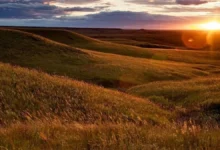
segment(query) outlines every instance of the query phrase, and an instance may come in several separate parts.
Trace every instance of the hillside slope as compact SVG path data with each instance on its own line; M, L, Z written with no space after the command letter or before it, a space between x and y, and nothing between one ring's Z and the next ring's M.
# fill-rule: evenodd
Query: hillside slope
M153 126L158 125L167 126L171 117L170 113L161 109L156 105L148 101L125 94L80 82L66 78L53 76L35 71L0 63L0 138L0 149L37 149L85 149L89 147L97 148L97 146L102 146L109 147L113 146L118 148L122 146L117 144L119 142L126 144L131 137L129 132L134 133L136 126L143 125ZM112 140L113 136L120 137L107 146L100 138ZM126 134L120 134L126 132Z
M19 121L45 119L51 119L58 118L62 121L69 122L77 121L83 123L99 123L110 122L114 123L125 122L136 122L141 121L151 123L156 123L163 124L168 122L166 117L170 114L159 108L159 107L148 101L114 91L109 90L81 82L59 77L53 77L43 73L39 73L39 72L3 64L1 62L0 67L0 102L1 106L0 115L0 124L4 125Z
M102 52L117 54L131 56L139 57L148 58L152 57L152 53L149 52L144 50L138 49L140 48L124 45L122 45L114 43L106 42L94 39L80 34L66 30L52 29L20 29L22 30L36 34L61 43L67 44L67 45L80 48Z
M48 73L53 74L71 77L72 78L88 82L92 82L106 87L117 88L127 88L136 85L153 81L164 80L177 80L194 78L195 77L208 75L217 70L218 72L218 67L209 67L209 65L193 65L182 63L178 63L166 61L162 61L129 57L117 55L101 53L85 50L78 50L69 46L51 41L42 37L21 31L0 29L0 61L26 67L39 69Z
M53 76L35 71L0 63L0 133L0 147L3 149L22 149L26 150L31 149L35 150L44 149L65 149L69 150L74 149L122 149L131 148L135 150L152 148L161 149L175 149L179 148L183 149L194 148L214 148L219 146L219 128L206 128L206 125L201 131L201 127L189 124L189 127L185 129L175 124L171 124L171 119L175 119L175 115L160 108L160 107L145 99L137 98L133 96L91 85L81 82L57 76ZM191 131L191 125L196 131Z
M23 30L32 33L37 34L55 41L66 44L70 46L75 47L92 50L101 52L117 54L135 57L146 58L154 59L159 60L168 60L180 62L193 63L210 64L214 64L218 65L220 61L219 62L220 56L220 52L214 50L210 51L197 51L193 50L163 49L155 49L143 48L132 46L120 44L97 40L68 30L58 29L39 29L23 28L19 28L19 30Z
M215 118L219 121L220 121L219 109L220 107L220 98L219 100L220 92L219 93L220 85L220 80L219 75L215 77L201 78L178 82L179 81L175 81L155 82L139 86L134 87L128 90L128 93L142 97L148 98L154 102L164 105L180 106L189 110L194 110L202 112L207 112L215 115L210 115ZM203 115L203 119L205 118Z
M210 76L219 73L219 67L213 65L191 64L168 61L139 58L104 53L76 48L60 43L29 33L14 30L0 29L0 145L0 149L20 149L24 150L57 149L63 149L67 150L78 149L135 149L214 149L219 146L220 134L219 123L213 122L209 124L201 122L193 122L190 117L185 118L186 112L196 107L202 110L194 116L206 119L219 119L219 113L218 86L219 79ZM198 91L205 98L192 103L186 99L187 105L181 103L176 103L174 98L167 101L176 107L183 106L180 110L171 108L164 107L160 100L165 101L171 97L165 98L159 95L147 98L140 98L120 92L100 87L72 79L77 79L102 85L106 87L126 89L133 86L152 82L150 87L150 94L163 93L160 88L164 88L170 96L172 89L169 84L175 89L178 96L182 94L187 97L184 92L197 96ZM174 80L180 80L200 77L201 76L206 76L210 77L210 81L205 81L209 79L195 79L187 81L177 82L172 81L156 82L151 81ZM207 111L211 111L211 115L204 115ZM28 67L25 69L17 66L21 66ZM29 68L34 68L38 70L27 69ZM185 101L185 97L183 100L175 98L178 100ZM6 62L11 64L1 63L1 62Z

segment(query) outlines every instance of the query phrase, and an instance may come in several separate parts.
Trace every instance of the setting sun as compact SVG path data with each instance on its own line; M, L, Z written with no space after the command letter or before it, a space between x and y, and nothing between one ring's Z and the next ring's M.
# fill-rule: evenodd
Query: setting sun
M199 28L205 30L220 30L220 23L216 21L211 21L213 22L210 22L199 25Z

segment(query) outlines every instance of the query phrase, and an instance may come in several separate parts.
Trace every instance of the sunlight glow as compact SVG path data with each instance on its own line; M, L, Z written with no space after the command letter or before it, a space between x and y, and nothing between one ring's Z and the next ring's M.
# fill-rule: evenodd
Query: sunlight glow
M199 29L206 30L220 30L220 23L216 21L211 21L213 22L204 23L206 24L201 24L199 25Z

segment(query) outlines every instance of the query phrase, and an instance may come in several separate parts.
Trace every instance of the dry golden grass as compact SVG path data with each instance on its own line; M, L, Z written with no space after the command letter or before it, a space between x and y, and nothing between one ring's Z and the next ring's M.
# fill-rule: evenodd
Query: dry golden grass
M214 77L210 77L193 79L185 81L173 81L155 82L147 84L134 87L128 90L128 92L137 95L144 97L158 96L159 97L166 99L170 102L175 104L176 105L188 106L195 107L208 105L213 104L219 105L220 103L219 97L220 95L219 91L220 85L220 80L219 76L212 76Z
M84 123L99 123L108 122L117 123L124 122L139 123L143 124L147 123L160 124L167 124L169 119L170 114L167 112L161 109L156 105L148 101L115 91L109 90L81 82L59 77L53 77L46 74L17 67L13 67L9 65L0 64L0 102L1 106L0 115L0 122L4 125L19 121L25 121L39 119L51 119L58 118L63 121L68 122L78 121Z
M214 149L219 148L220 133L219 126L219 79L218 75L220 71L218 64L219 53L215 52L181 51L144 49L99 41L67 31L59 30L48 30L45 35L57 38L58 43L36 35L16 30L0 29L0 35L4 40L0 38L0 61L38 70L32 70L14 66L8 64L0 63L0 149L31 149L35 150L42 149ZM136 85L141 85L128 90L129 92L142 98L78 81L72 79L77 79L123 90ZM41 70L54 75L54 76L41 72ZM68 43L59 40L64 40L69 39ZM90 46L91 50L84 50ZM72 46L72 40L76 40ZM95 51L103 51L104 53Z
M126 89L132 86L159 80L175 80L188 79L200 76L206 76L218 70L218 66L208 69L210 65L198 65L174 62L162 60L144 59L103 53L75 48L54 42L32 34L19 31L1 29L0 32L1 37L4 37L4 40L0 40L0 59L1 61L25 67L39 69L48 73L70 77L76 79L94 83L100 85L111 88Z
M202 127L186 121L183 125L172 125L167 128L156 126L138 126L131 124L101 124L97 125L91 124L81 124L77 123L65 124L55 120L51 122L45 121L39 122L41 121L30 122L26 124L21 123L17 123L7 127L8 128L0 128L0 147L3 149L41 150L42 149L63 149L67 150L74 149L78 150L85 149L101 149L99 150L108 149L130 149L134 150L145 149L152 149L156 150L167 149L177 149L181 150L190 149L218 149L220 146L219 142L220 138L220 131L218 126L211 128L207 126Z
M37 34L55 41L66 44L70 46L75 47L97 51L101 52L118 54L123 55L135 57L146 58L160 60L167 60L179 62L193 63L206 64L213 64L217 65L219 64L220 52L218 52L218 49L212 49L212 51L184 50L178 49L158 49L142 48L134 46L120 44L97 40L68 30L58 29L35 29L21 28L18 30L23 30L32 33ZM178 40L175 38L182 38L178 36L177 37L173 36L172 40ZM151 40L153 39L148 39Z

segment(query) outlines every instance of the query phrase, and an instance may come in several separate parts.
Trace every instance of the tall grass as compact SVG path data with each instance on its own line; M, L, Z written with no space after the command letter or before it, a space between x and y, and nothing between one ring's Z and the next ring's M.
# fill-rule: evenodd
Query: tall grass
M129 149L133 150L146 149L158 150L163 149L177 149L181 150L190 149L218 149L220 146L219 142L220 138L220 132L219 127L210 128L197 126L189 123L184 123L184 125L173 125L168 128L148 126L138 126L130 124L103 124L99 125L71 123L72 124L63 124L57 121L50 122L46 121L47 122L31 122L27 124L17 123L9 127L0 129L0 145L2 149L31 149L35 150L42 149L90 149Z
M200 76L205 76L217 70L219 67L208 69L209 65L197 65L173 62L169 61L163 61L148 59L144 59L97 52L85 50L80 50L63 44L57 43L39 36L23 32L22 31L8 30L0 29L0 35L5 38L0 41L0 61L22 66L25 67L38 69L51 74L66 76L76 79L94 83L100 85L111 88L126 89L132 86L159 80L175 80L188 79Z
M156 48L158 49L145 48L141 48L139 47L120 44L97 40L77 33L66 30L60 29L33 29L21 28L18 30L22 30L42 36L58 42L66 44L73 47L77 47L79 48L108 53L118 54L128 56L144 58L160 60L167 60L171 61L191 63L204 64L211 64L218 65L219 63L220 54L218 50L217 46L214 47L212 51L207 51L183 50L176 48L178 49L164 49ZM169 41L176 41L181 41L181 36L177 35L172 35L172 40L169 37ZM146 43L147 42L152 40L152 36L151 39L144 39ZM216 44L214 45L219 45L217 43L218 38L216 38ZM165 34L169 36L169 32L165 33Z

